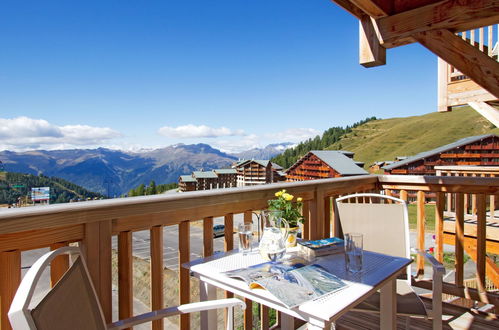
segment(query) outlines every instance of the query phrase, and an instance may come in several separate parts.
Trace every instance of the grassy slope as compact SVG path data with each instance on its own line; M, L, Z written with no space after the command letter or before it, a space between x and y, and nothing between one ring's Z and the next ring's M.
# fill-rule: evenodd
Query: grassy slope
M328 148L332 150L337 149L341 143L341 149L355 152L355 160L364 161L366 170L375 161L393 160L397 156L409 156L447 144L464 137L492 133L499 134L499 128L491 128L492 124L468 106L445 113L439 113L435 112L419 116L386 119L369 122L356 128L350 134Z

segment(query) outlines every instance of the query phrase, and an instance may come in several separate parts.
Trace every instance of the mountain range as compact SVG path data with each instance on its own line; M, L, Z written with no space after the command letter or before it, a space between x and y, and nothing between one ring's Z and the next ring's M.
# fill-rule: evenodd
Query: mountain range
M178 144L154 150L137 152L128 152L103 148L94 149L48 150L39 150L22 152L0 151L0 161L4 166L6 171L62 178L81 186L89 190L111 196L118 196L141 184L148 184L152 179L158 184L177 182L179 175L189 174L196 170L210 170L216 168L226 168L239 159L245 158L268 159L282 152L291 143L285 143L266 146L261 149L254 149L238 154L227 154L206 144L196 144L190 145Z

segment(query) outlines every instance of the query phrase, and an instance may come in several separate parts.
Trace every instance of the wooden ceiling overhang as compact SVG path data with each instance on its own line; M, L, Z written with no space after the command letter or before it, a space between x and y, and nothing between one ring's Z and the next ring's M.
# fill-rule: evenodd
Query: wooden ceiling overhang
M360 64L366 67L372 67L386 64L386 49L418 42L466 75L499 99L499 63L455 34L456 33L499 23L499 0L341 0L331 0L359 19Z

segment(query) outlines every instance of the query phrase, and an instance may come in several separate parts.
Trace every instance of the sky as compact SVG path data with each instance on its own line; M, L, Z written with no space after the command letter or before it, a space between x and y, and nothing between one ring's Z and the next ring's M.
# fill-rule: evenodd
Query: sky
M298 142L313 137L334 126L346 126L370 116L385 118L413 116L436 111L437 75L437 57L417 44L387 50L387 65L366 69L358 64L358 20L329 0L191 0L133 1L129 0L81 1L31 1L3 0L0 5L0 150L62 149L103 147L126 150L157 148L179 143L206 143L224 151L235 152L282 142Z

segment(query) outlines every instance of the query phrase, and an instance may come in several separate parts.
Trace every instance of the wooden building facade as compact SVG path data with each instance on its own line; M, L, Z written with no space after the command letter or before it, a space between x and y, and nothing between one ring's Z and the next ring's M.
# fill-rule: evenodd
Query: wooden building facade
M191 175L183 175L179 177L179 190L183 192L192 191L198 190L197 189L197 180Z
M353 153L340 151L311 151L301 158L286 171L286 177L287 181L299 181L319 179L340 177L366 174L368 173L361 167L365 164L353 161Z
M462 166L466 165L481 166L499 166L499 136L492 134L478 136L468 137L432 150L420 153L416 155L384 167L383 168L386 174L432 175L436 175L436 171L435 166L451 166L458 165Z
M248 186L266 184L285 181L286 177L284 173L282 172L283 168L277 164L273 163L268 160L244 160L237 163L233 166L237 171L237 187Z
M217 175L218 179L218 188L227 188L236 187L237 183L237 173L236 169L216 169L212 171Z

